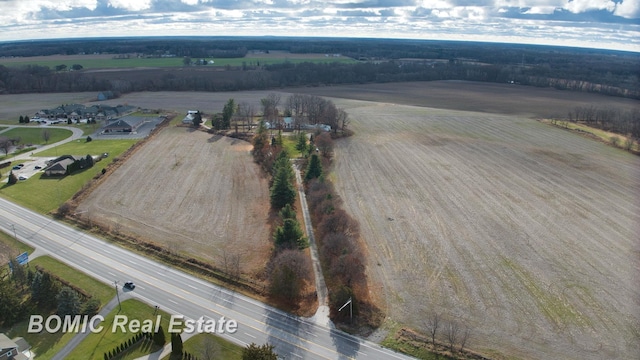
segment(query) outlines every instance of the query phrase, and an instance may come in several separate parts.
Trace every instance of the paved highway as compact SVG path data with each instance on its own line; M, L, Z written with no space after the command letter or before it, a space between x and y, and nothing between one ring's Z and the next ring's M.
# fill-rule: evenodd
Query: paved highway
M99 239L0 198L0 229L11 235L16 232L18 239L59 260L112 286L116 280L121 284L128 280L135 282L137 287L130 295L152 305L156 305L170 313L183 315L188 319L198 319L202 317L217 320L222 316L237 321L239 329L233 334L224 334L220 336L242 346L253 342L257 344L269 343L275 346L276 352L287 359L411 359L406 356L383 348L378 345L350 335L311 319L296 317L237 293L217 286Z

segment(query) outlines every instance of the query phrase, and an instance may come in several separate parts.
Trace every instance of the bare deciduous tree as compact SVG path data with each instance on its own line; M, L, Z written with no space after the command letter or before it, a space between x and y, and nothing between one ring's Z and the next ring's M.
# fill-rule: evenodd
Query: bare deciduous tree
M432 340L432 344L435 345L435 340L440 323L440 316L437 312L432 312L429 316L426 321L426 325L427 329L428 330Z
M461 351L462 352L470 335L471 330L467 325L462 333L462 337L460 340L460 346L459 351Z
M452 353L454 352L454 348L459 334L460 329L459 324L453 321L450 321L448 324L446 333L448 345L449 345L449 349Z
M272 124L279 125L279 112L278 108L280 101L280 95L275 93L269 93L266 98L261 99L261 103L263 110L263 115L266 121L270 122Z
M224 248L221 255L222 259L222 264L224 272L232 279L238 279L240 276L240 272L241 256L239 253L228 251Z
M9 139L5 137L0 137L0 149L2 149L5 153L5 155L8 155L8 153L10 150L12 146L12 141Z
M51 136L51 134L50 130L46 129L45 128L42 132L42 137L46 144L50 140Z

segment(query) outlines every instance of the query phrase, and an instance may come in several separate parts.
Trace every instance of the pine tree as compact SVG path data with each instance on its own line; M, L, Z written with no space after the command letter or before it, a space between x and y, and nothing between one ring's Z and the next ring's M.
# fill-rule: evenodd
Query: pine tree
M256 343L251 343L244 348L242 352L242 360L278 360L278 355L274 351L274 346L269 344L259 345L254 344Z
M15 174L14 174L12 170L10 173L7 181L9 185L11 185L16 184L18 180Z
M65 315L76 315L80 314L81 310L81 304L79 296L77 292L69 287L65 286L61 288L61 289L56 298L58 306L57 314L62 316Z
M271 200L271 205L274 209L278 210L288 204L293 204L296 196L296 191L293 185L291 184L290 179L289 167L279 167L277 172L275 174L270 196Z
M322 174L323 170L322 169L322 164L317 154L312 154L307 167L305 174L305 181L308 181L314 178L318 178L323 175Z
M307 247L308 245L307 239L304 237L304 233L300 227L300 224L294 219L284 219L283 225L276 228L274 235L274 241L277 247L282 248L286 248L295 249L293 248L303 249Z
M172 333L171 336L172 354L182 354L183 350L183 342L180 334L176 333Z
M154 335L153 340L156 345L160 346L164 346L164 345L166 341L165 334L161 325L160 327L159 325L158 330Z
M280 210L279 214L281 218L281 219L285 220L286 219L296 219L296 213L291 204L287 204Z
M295 147L297 151L304 155L306 153L307 149L307 141L306 134L304 133L300 133L298 136L298 140Z

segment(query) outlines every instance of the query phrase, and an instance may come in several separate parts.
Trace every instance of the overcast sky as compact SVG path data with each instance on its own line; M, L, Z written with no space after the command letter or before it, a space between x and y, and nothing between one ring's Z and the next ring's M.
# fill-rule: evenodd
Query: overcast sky
M207 36L240 35L311 36L461 40L563 45L624 50L640 52L640 0L332 0L326 1L306 0L30 0L0 0L0 41L54 38L165 35L198 35Z

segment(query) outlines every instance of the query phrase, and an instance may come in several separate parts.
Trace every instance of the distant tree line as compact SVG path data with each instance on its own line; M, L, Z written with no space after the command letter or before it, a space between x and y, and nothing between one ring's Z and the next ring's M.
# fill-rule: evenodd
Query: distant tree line
M579 122L594 127L600 128L604 130L626 135L635 139L640 139L640 109L634 109L626 111L609 107L605 108L601 108L593 106L578 106L573 111L569 111L567 119L571 122Z
M614 75L582 74L565 74L549 70L540 72L538 67L527 67L508 65L480 65L454 61L434 63L428 62L404 62L398 59L380 62L340 63L284 63L268 65L252 70L243 70L239 68L231 68L222 73L218 71L201 71L197 72L165 71L161 77L154 71L143 71L129 72L126 77L118 72L101 73L80 71L66 72L57 72L45 66L29 65L18 67L8 67L0 65L0 93L27 93L101 91L109 90L123 93L143 91L218 91L262 90L284 87L397 82L412 81L459 80L517 84L589 92L640 99L640 83L637 75L623 74Z

